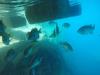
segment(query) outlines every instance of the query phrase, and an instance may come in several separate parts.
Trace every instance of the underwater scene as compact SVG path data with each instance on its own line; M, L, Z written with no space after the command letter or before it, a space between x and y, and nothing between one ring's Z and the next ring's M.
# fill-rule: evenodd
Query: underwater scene
M100 7L100 0L0 0L0 75L100 75L100 24Z

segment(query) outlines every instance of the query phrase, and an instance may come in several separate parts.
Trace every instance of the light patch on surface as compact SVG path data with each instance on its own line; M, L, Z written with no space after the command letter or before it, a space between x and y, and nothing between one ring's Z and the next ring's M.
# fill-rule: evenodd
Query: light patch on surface
M18 28L14 28L12 29L11 27L10 29L6 30L6 32L10 33L12 35L11 41L9 45L16 43L16 42L19 42L20 40L12 38L15 36L16 38L18 37L16 37L17 36L17 34L14 34L18 32L19 33L19 32L24 34L21 34L21 35L26 38L26 34L27 34L27 32L30 32L33 28L37 28L38 30L41 29L41 26L39 24L26 25L26 26L18 27ZM42 33L40 34L40 38L38 39L38 41L43 40L45 35L44 33ZM4 47L4 46L8 46L3 44L3 42L2 42L2 37L0 37L0 48ZM15 36L16 35L16 36ZM20 38L20 37L19 37Z
M33 25L28 25L16 28L9 29L7 30L11 36L12 38L22 41L23 40L27 40L27 33L31 31L33 28L37 28L38 30L42 28L41 27L39 24L31 24Z
M2 37L0 37L0 48L8 46L13 44L19 42L19 40L13 39L11 39L11 41L9 45L7 45L3 44L2 39Z
M0 48L5 46L2 41L2 37L0 35Z
M40 41L47 38L45 35L45 33L41 33L39 38L38 41Z
M15 30L19 30L24 32L28 32L32 30L33 28L37 28L38 30L42 27L40 25L36 24L31 24L33 25L28 25L16 28L12 29Z
M51 35L55 28L55 25L49 25L47 21L46 24L45 22L42 26L42 31L45 33L49 36Z

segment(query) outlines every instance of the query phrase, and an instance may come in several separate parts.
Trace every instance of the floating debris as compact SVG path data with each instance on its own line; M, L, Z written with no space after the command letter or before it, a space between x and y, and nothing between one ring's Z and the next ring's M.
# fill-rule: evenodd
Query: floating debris
M60 44L64 49L68 50L73 51L73 49L71 45L66 41L62 42L60 42Z
M91 25L87 25L80 27L82 28L79 28L77 32L80 34L84 35L89 34L93 34L95 27L95 25L89 24Z

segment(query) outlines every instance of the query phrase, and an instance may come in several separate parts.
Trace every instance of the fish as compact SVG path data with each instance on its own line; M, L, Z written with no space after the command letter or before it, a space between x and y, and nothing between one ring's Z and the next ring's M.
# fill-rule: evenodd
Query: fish
M73 51L73 47L66 41L62 42L60 42L60 44L64 49L68 50Z
M28 40L32 40L37 41L35 40L39 39L40 35L39 37L39 33L41 33L41 28L39 31L37 28L33 28L30 33L29 31L28 34Z
M4 22L0 21L0 36L2 37L2 41L5 45L9 45L10 41L10 39L9 35L5 32L5 28L6 28L3 23Z
M4 31L5 33L5 28L6 28L1 20L0 21L0 33L1 35Z
M5 33L5 34L2 35L2 40L5 45L9 45L11 40L10 39L9 35Z
M70 26L70 24L68 23L64 23L62 26L65 28L69 28Z
M91 25L85 25L81 27L77 30L78 33L82 35L93 34L93 33L95 29L95 25L89 24Z
M58 25L56 23L56 26L54 30L53 29L53 33L48 37L54 38L58 36L60 32Z

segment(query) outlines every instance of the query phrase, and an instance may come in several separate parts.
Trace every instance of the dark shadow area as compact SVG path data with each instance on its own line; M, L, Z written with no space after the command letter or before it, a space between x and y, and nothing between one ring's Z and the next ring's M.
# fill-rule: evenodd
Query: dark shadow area
M26 10L26 15L27 19L31 25L33 23L43 22L51 20L56 20L57 19L70 17L77 16L81 14L81 5L78 3L72 6L70 5L69 0L41 0L41 2L35 5L31 6L29 6Z
M0 71L0 75L69 75L69 74L71 75L70 71L71 72L67 64L67 62L66 64L62 53L62 52L59 47L55 44L48 41L43 41L38 43L37 42L34 46L34 43L32 46L32 44L26 47L24 44L24 47L26 48L21 48L21 46L19 50L18 51L19 46L17 45L16 44L17 48L16 46L17 49L14 48L14 50L17 54L15 58L14 56L14 59L8 62L5 62L5 65L4 65L2 70Z

